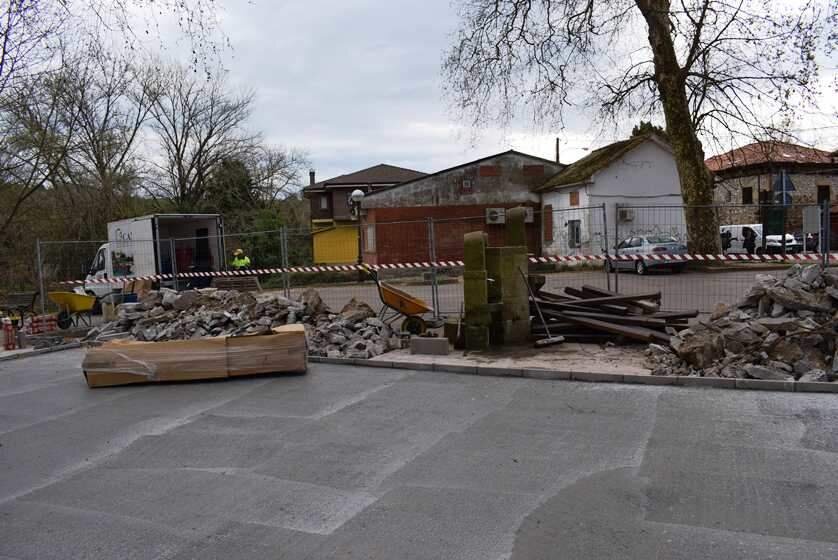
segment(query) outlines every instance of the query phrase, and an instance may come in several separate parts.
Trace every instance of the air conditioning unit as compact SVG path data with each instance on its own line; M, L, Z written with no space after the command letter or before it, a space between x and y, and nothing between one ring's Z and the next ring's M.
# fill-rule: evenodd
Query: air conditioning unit
M633 222L635 217L634 209L627 208L623 208L618 210L618 220L620 223Z
M486 214L486 224L505 224L505 208L488 208L485 210Z

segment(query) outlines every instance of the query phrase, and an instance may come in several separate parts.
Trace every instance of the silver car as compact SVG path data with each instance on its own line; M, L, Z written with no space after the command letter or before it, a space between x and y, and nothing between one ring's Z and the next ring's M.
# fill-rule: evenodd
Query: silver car
M669 255L681 255L687 253L687 247L672 236L654 235L652 236L635 236L624 239L616 248L616 254L620 256L632 256L632 260L611 260L606 263L609 270L630 269L641 275L652 269L667 269L673 272L682 272L687 266L687 262L678 260L655 259L654 257ZM641 258L633 258L634 254Z

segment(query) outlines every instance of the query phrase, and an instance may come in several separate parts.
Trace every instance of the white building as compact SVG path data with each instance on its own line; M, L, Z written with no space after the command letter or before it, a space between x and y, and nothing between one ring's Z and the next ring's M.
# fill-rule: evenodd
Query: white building
M686 231L679 177L671 147L665 140L654 134L644 134L599 148L580 160L569 165L539 188L544 216L543 249L545 255L599 254L606 248L613 250L617 240L636 235L671 235L686 242ZM546 219L551 212L553 220Z

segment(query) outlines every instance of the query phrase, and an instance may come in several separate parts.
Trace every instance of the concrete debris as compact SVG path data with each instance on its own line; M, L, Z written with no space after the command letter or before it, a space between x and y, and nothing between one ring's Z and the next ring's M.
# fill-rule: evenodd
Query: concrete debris
M263 334L280 325L304 323L310 355L338 358L369 358L401 347L401 340L391 328L377 318L374 310L366 303L353 299L337 314L331 312L315 289L307 289L296 301L279 296L257 298L247 293L211 288L178 292L164 288L159 291L150 291L137 303L128 303L119 305L117 319L90 331L85 340L94 344L121 338L143 341L161 341L195 339L206 337Z
M838 353L836 349L836 326L838 322L838 275L826 274L819 265L794 265L781 277L758 273L753 284L739 304L733 308L718 304L709 319L700 321L672 337L668 349L658 344L650 344L646 352L647 361L653 375L683 375L815 382L828 382L838 380Z

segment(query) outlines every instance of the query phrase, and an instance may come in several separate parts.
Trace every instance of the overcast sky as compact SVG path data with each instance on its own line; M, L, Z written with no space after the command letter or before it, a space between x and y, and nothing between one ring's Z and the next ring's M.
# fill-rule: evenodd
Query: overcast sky
M550 159L555 157L555 137L561 137L561 161L569 163L587 154L585 148L595 148L626 135L631 129L601 131L590 123L590 115L573 114L565 131L544 131L531 126L520 126L506 131L484 130L474 139L469 128L462 127L442 96L440 72L442 56L457 25L456 9L450 0L340 0L251 0L223 1L222 26L233 47L223 55L230 82L239 87L253 89L257 98L251 126L263 133L269 142L307 151L319 180L384 162L430 172L512 148ZM830 149L838 149L838 128L820 129L835 125L834 118L812 116L799 125L820 130L800 133L810 142L822 142ZM838 105L833 95L826 100L834 115Z

